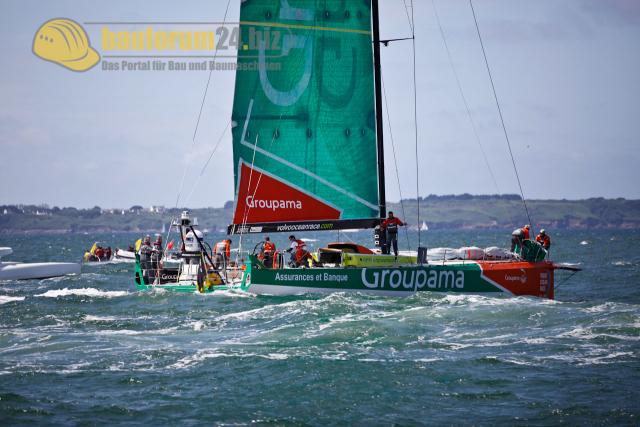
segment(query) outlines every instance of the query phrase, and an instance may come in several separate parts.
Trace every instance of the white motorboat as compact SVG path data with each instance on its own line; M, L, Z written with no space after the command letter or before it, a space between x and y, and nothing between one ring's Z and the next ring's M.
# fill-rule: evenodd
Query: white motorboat
M12 262L2 261L2 257L12 254L12 249L8 247L0 247L0 280L16 280L41 279L62 276L70 274L79 274L81 267L79 263L57 262L31 263Z
M125 250L117 248L116 249L113 259L117 261L135 261L135 252Z

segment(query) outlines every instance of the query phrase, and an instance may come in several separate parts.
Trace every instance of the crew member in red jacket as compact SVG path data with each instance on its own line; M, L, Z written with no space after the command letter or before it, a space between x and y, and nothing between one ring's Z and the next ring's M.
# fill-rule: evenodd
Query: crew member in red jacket
M539 233L536 237L536 242L540 243L542 245L544 249L548 251L550 249L551 241L550 237L547 235L545 229L541 229Z
M398 218L394 216L393 212L389 210L388 217L381 223L381 228L386 231L386 242L385 253L388 254L390 253L390 247L393 246L394 253L397 258L398 254L398 244L397 242L398 226L405 226L406 224Z
M306 243L302 240L296 239L294 235L290 235L289 238L291 245L286 251L291 253L291 260L290 262L293 266L298 267L304 266L308 263L307 259L313 259L313 258L306 248Z

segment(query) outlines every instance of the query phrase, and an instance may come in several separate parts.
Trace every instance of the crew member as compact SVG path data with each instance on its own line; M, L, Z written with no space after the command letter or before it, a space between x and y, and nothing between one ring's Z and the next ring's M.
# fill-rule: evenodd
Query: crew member
M152 250L151 243L149 234L144 237L139 248L140 262L143 273L143 277L146 283L149 283L149 274L152 269L151 262L151 254Z
M522 229L523 233L523 240L529 240L530 238L530 225L526 224L528 225L524 225Z
M226 268L231 255L231 245L232 241L230 239L226 239L219 242L214 246L213 251L215 258L214 264L216 269L218 269L221 267Z
M270 237L266 236L263 242L261 251L264 265L270 269L273 265L273 258L275 253L276 247L274 243L270 241Z
M162 239L162 235L160 234L156 234L156 239L153 244L153 249L156 250L161 251L163 250L162 245L163 240Z
M306 243L302 240L296 239L294 235L290 235L289 240L291 244L290 248L286 251L291 253L291 257L290 264L295 267L299 267L307 264L307 260L309 259L313 260L313 258L306 248Z
M161 234L156 234L156 239L153 243L150 256L152 273L150 274L150 278L155 278L156 274L160 268L160 263L162 259L163 255L163 251L162 238Z
M95 250L93 254L97 257L98 261L102 261L104 259L105 255L105 251L102 247L98 245Z
M398 218L394 216L393 212L389 210L388 218L383 221L381 225L381 228L386 231L386 240L385 253L389 255L391 246L393 246L394 254L397 259L398 253L398 244L397 242L398 226L405 226L406 224Z
M542 245L544 249L548 251L550 249L551 241L550 237L547 235L545 229L541 229L539 233L536 237L536 242L540 243Z
M510 251L513 252L519 252L522 245L523 237L524 233L522 228L518 228L512 232L511 242L511 246Z

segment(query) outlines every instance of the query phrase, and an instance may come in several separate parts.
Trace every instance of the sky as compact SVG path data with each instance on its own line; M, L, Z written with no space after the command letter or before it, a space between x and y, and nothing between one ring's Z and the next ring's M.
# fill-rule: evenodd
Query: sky
M201 71L105 71L100 64L87 72L73 72L32 54L33 35L46 20L64 16L82 24L99 53L100 26L86 23L121 21L223 21L227 1L28 1L7 0L0 16L0 175L0 204L42 204L83 207L174 206L180 193L180 207L217 207L234 198L231 135L223 132L231 114L235 72L213 71L195 139L194 132L209 73ZM525 196L531 199L609 197L640 198L640 106L640 0L477 0L473 2ZM410 40L382 47L382 70L389 109L385 126L386 192L389 201L416 196L416 172L420 195L518 193L518 186L498 115L468 0L415 0L417 127L413 120L412 52ZM381 39L410 37L411 30L404 4L410 0L380 0ZM482 157L444 45L435 10L438 14L453 63L490 168ZM227 21L239 20L239 0L231 0ZM219 139L223 138L202 176L200 172ZM414 128L418 139L417 173ZM397 159L393 160L391 132ZM181 191L183 170L187 171Z

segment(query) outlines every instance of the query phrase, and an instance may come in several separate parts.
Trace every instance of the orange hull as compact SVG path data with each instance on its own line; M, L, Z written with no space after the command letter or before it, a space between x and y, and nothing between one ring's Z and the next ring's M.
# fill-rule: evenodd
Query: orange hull
M554 271L556 267L551 261L544 261L535 263L527 262L499 261L476 261L482 270L482 275L484 279L512 294L517 295L529 295L552 299L554 298Z

